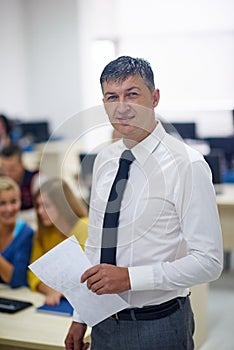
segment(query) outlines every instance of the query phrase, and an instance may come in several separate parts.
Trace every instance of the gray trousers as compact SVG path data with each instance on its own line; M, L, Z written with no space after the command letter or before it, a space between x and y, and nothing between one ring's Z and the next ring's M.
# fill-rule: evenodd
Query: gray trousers
M191 309L190 301L188 297L185 303L175 312L171 315L166 317L154 320L117 320L111 317L93 327L91 341L91 350L193 350L194 348L193 338L194 328L194 320L193 313Z

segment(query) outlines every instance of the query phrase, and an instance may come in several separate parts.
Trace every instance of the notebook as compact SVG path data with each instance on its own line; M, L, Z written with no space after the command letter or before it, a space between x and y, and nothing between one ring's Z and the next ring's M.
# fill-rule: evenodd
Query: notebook
M12 299L0 297L0 312L10 313L12 314L29 307L33 305L31 302L27 302L25 301Z
M64 298L63 298L59 301L61 302L57 305L52 306L50 305L44 304L41 306L36 308L36 311L39 312L50 314L52 314L64 316L72 316L73 314L73 308L69 302Z

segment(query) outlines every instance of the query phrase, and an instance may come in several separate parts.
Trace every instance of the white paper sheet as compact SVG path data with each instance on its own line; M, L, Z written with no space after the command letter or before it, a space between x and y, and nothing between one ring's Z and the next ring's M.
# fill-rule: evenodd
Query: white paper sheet
M111 315L130 306L118 294L108 294L99 296L92 292L87 288L86 283L80 283L80 278L84 271L91 267L91 264L74 236L72 236L61 243L30 265L29 267L37 277L47 285L60 292L66 297L73 307L79 314L85 323L91 327L105 319Z

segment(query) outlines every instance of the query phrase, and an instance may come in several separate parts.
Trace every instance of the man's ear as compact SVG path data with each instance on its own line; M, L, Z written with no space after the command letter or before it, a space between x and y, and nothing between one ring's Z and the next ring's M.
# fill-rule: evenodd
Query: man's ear
M156 107L158 105L160 98L160 93L159 89L155 89L153 92L153 107Z

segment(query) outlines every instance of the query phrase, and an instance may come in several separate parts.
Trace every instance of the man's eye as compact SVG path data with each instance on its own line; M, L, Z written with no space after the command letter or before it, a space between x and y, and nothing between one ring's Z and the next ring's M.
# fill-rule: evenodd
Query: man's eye
M139 94L135 92L132 92L128 93L128 96L131 97L137 97L138 95Z
M108 97L107 100L109 102L114 101L118 98L117 97L116 95L112 95Z
M0 206L4 206L6 203L4 201L0 201Z

